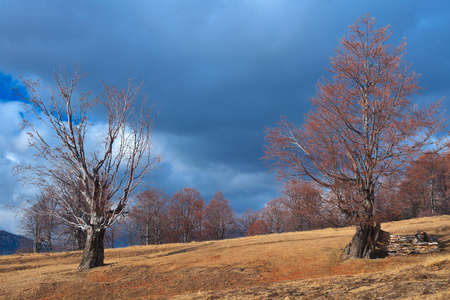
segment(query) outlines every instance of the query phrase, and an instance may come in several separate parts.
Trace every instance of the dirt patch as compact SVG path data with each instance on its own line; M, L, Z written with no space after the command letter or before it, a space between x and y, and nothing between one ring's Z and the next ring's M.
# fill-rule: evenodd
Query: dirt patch
M87 276L88 279L94 282L104 282L111 283L115 281L119 278L120 275L116 272L110 271L104 272L106 271L99 271L95 270L90 272L89 272Z

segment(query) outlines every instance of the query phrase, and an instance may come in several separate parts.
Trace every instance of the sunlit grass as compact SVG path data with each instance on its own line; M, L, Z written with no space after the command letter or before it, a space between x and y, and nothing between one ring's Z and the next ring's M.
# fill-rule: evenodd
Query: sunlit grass
M104 298L132 298L167 297L206 298L215 293L230 295L244 293L242 299L250 298L272 285L288 295L296 294L288 289L290 285L297 291L304 290L317 291L326 289L344 299L348 296L363 295L372 287L386 288L387 281L399 277L404 283L414 279L405 270L417 268L419 274L429 272L449 276L450 255L445 247L441 253L394 257L372 260L344 260L341 250L352 238L356 228L329 229L259 236L220 241L197 242L186 244L171 244L155 246L139 246L117 249L107 249L105 255L105 266L86 271L76 271L82 252L44 254L23 254L0 257L0 293L8 299L27 298L79 298L81 290L83 297ZM413 234L420 230L439 236L444 247L449 243L450 231L450 216L425 218L383 224L381 228L394 234ZM353 289L346 285L362 282ZM447 296L446 291L435 291ZM401 297L414 297L413 293Z

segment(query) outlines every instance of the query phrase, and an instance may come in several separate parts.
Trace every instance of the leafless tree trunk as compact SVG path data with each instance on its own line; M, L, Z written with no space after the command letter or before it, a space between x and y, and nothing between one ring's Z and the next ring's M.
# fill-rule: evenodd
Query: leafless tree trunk
M88 228L87 237L85 248L82 254L82 258L80 263L78 267L80 269L88 269L99 266L103 265L104 257L104 237L106 228L101 228L97 230L93 226Z

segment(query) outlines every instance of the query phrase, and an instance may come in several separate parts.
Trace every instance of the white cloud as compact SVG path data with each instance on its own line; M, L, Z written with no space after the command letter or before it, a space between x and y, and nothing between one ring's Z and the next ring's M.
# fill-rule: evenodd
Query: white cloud
M265 203L278 196L278 187L274 182L273 175L267 173L263 171L244 171L240 170L238 165L228 165L215 162L213 163L199 155L192 156L192 153L188 150L195 141L195 137L171 135L173 134L156 133L155 136L154 150L158 153L163 155L164 160L159 169L152 174L156 185L161 188L165 188L166 192L173 193L184 187L192 187L198 189L202 195L205 201L209 201L213 194L219 190L223 192L225 196L230 202L231 206L239 212L248 207L258 209L263 207Z
M11 162L15 164L19 163L19 160L17 155L13 153L9 152L7 152L5 156L5 158L11 161Z
M21 118L20 114L23 110L21 102L16 101L4 102L0 100L0 111L2 116L0 119L0 133L2 134L8 132L19 132L19 127L17 126L21 123Z
M18 215L16 218L16 213L10 210L4 210L0 209L0 229L3 230L8 231L8 232L17 234L18 232L18 226L20 222Z

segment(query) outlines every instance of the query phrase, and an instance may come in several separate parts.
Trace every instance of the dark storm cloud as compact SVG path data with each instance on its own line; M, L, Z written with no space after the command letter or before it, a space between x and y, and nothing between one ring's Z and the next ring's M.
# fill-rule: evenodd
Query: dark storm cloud
M265 125L272 126L285 114L291 121L300 123L309 108L308 99L315 94L315 83L322 76L328 76L329 57L347 31L348 26L361 16L369 13L376 18L377 27L390 25L392 44L398 45L405 36L408 44L408 53L405 58L421 76L420 84L428 88L415 100L425 104L449 94L450 63L448 53L450 42L450 2L446 1L233 1L4 1L0 3L0 70L6 74L39 77L47 84L52 82L52 69L62 65L69 69L76 63L80 63L83 71L89 74L81 83L81 88L100 92L102 81L123 86L129 76L144 81L144 92L160 112L156 120L155 142L166 159L160 170L153 175L154 182L172 192L186 185L198 188L206 198L221 189L236 208L256 207L276 196L277 187L261 161Z

